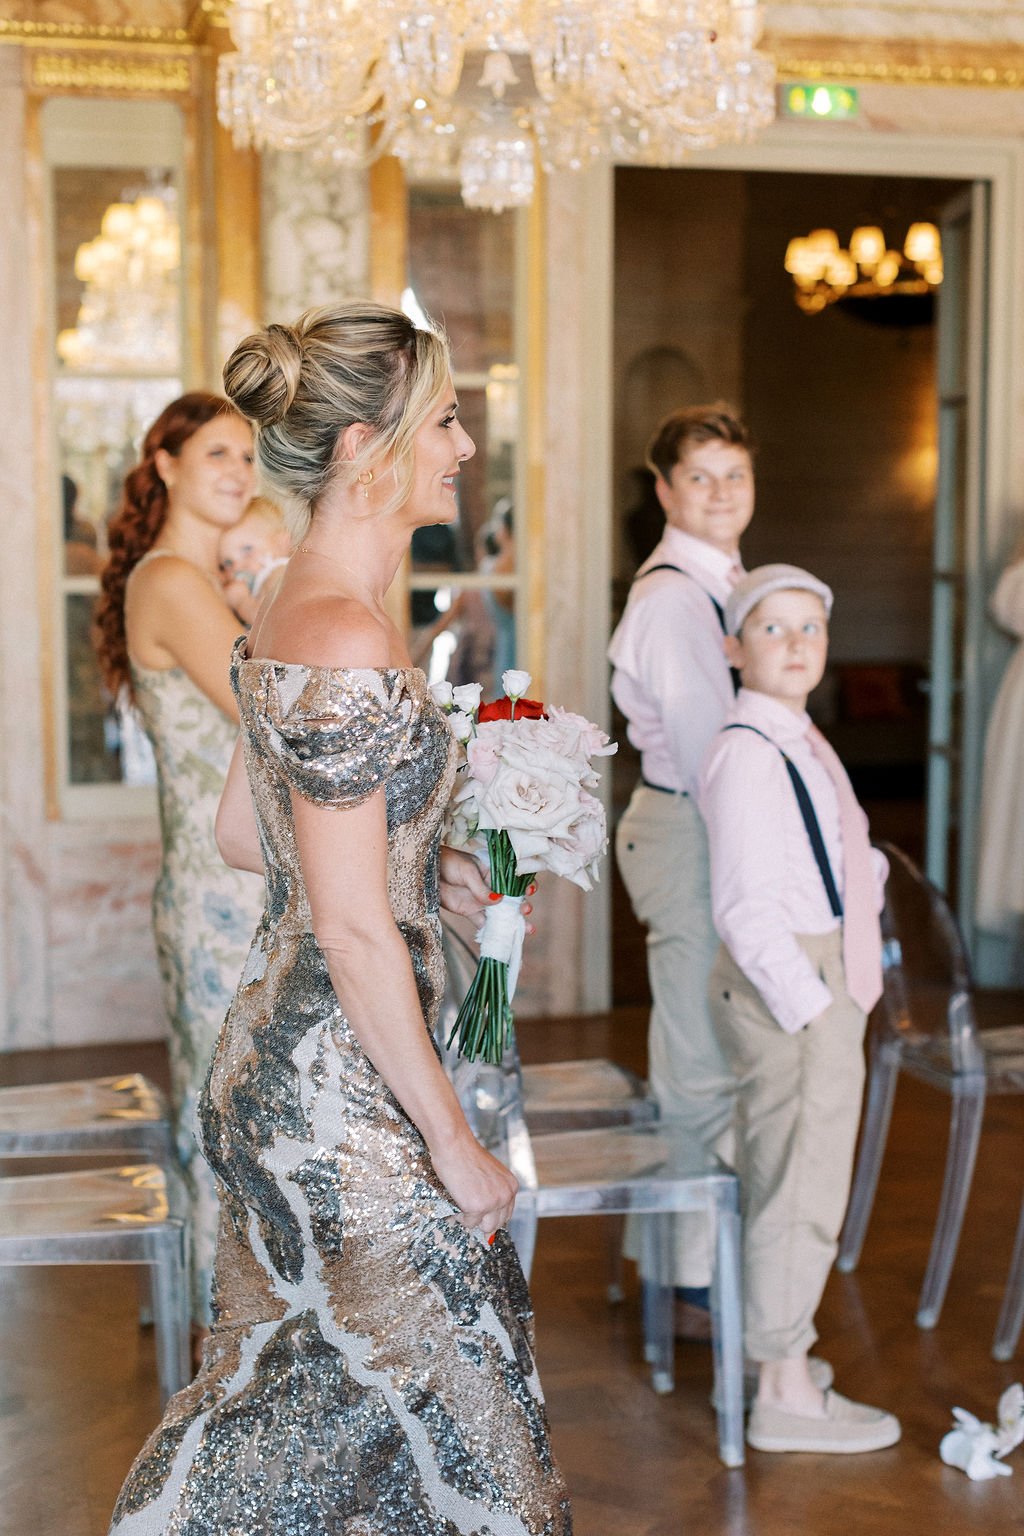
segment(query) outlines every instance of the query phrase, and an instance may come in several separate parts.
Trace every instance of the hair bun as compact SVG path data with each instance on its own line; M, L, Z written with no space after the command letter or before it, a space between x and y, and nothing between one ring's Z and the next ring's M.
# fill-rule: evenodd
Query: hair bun
M300 380L302 364L302 349L299 337L292 327L274 323L264 330L246 338L237 345L225 365L223 376L226 393L240 412L259 426L268 427L282 420L293 402Z

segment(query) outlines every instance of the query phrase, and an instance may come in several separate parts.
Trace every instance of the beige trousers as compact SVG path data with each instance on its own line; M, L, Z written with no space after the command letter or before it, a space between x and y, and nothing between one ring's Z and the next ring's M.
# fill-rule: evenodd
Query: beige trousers
M865 1073L863 1042L866 1017L846 993L840 932L799 938L832 993L834 1002L824 1015L793 1035L785 1032L769 1012L760 995L722 946L711 974L710 1004L716 1030L733 1066L738 1085L737 1168L741 1182L743 1216L745 1341L747 1355L755 1361L771 1361L806 1354L817 1337L813 1322L835 1254L848 1199Z
M731 1130L735 1092L734 1076L715 1032L708 1007L708 980L718 944L711 917L707 838L702 818L691 798L666 794L638 785L616 833L616 857L636 915L647 927L647 960L653 1003L649 1028L649 1087L663 1114L680 1121L696 1143L731 1162ZM711 1273L714 1235L705 1214L678 1216L673 1223L674 1284L691 1287L707 1286ZM639 1256L639 1227L633 1220L627 1222L625 1252L631 1258Z

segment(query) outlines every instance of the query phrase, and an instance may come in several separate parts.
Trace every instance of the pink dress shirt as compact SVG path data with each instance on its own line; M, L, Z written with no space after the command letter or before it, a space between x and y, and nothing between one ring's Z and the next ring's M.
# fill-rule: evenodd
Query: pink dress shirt
M723 633L709 595L723 606L741 566L736 560L703 541L667 525L664 536L638 573L665 562L685 570L692 579L672 571L658 571L633 585L623 617L612 638L608 653L614 669L610 691L628 723L628 737L641 754L641 774L650 783L694 795L703 758L733 701L733 688L723 648Z
M726 721L748 724L765 734L769 741L749 730L724 731L716 737L703 767L698 800L709 834L713 920L719 936L783 1029L793 1034L828 1009L833 995L795 936L824 934L837 928L790 779L778 746L792 760L805 782L815 810L840 898L844 895L843 853L836 790L826 769L814 753L806 736L811 719L764 694L742 688ZM874 849L880 909L888 866L884 856Z

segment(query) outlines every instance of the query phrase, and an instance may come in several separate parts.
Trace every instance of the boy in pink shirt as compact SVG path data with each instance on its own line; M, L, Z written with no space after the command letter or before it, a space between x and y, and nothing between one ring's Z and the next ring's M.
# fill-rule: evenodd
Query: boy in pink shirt
M887 869L883 856L870 847L866 820L837 757L806 715L807 697L824 674L832 593L824 583L797 567L770 564L739 580L726 602L726 655L743 679L735 704L705 759L698 796L709 837L713 918L722 943L711 974L709 997L713 1024L737 1080L737 1163L743 1191L746 1354L759 1365L757 1392L746 1435L751 1446L766 1451L856 1452L881 1449L898 1441L901 1426L892 1415L828 1391L832 1369L808 1355L816 1336L813 1321L835 1253L848 1196L864 1079L863 1039L867 1014L881 992L881 945L878 916Z

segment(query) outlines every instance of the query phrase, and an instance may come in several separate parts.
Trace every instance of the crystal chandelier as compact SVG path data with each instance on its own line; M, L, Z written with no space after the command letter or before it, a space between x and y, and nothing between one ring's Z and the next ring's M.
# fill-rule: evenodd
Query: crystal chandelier
M71 368L89 370L143 369L147 371L173 370L178 367L180 241L173 187L160 187L134 199L110 204L103 214L99 236L78 246L74 266L75 277L84 285L76 325L57 334L56 349L60 361Z
M911 223L901 250L888 248L883 230L877 226L860 226L853 231L848 248L841 248L835 230L818 228L805 237L793 238L788 244L783 265L793 278L795 303L806 313L815 314L844 298L878 298L892 294L918 298L931 295L942 282L943 272L940 232L932 222Z
M750 139L774 117L774 64L757 46L762 31L759 0L231 0L226 16L235 48L219 60L218 115L239 145L288 149L311 147L341 163L365 164L382 153L396 154L415 175L459 177L466 205L497 211L531 201L537 161L545 171L581 168L599 158L628 163L676 164L691 150Z

